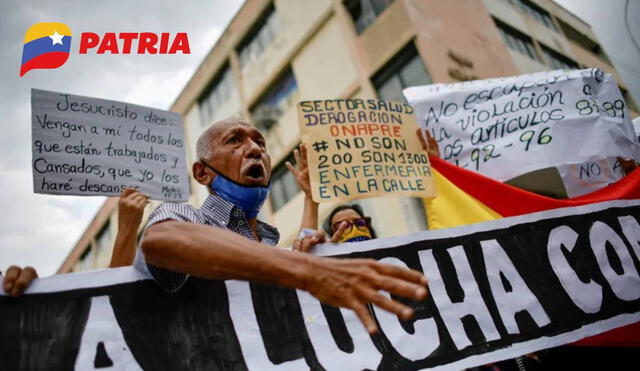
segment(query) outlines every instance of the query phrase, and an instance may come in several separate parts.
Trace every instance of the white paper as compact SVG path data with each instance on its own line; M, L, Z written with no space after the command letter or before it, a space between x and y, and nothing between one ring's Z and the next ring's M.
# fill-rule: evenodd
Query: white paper
M155 199L171 201L186 201L189 194L189 182L187 172L182 120L180 114L126 103L48 91L32 89L32 149L33 187L35 193L94 196L118 196L124 187L135 187Z
M424 128L429 129L439 145L442 158L450 162L501 181L505 181L532 171L564 164L575 164L617 156L640 159L640 147L633 131L628 109L612 76L597 69L571 71L554 71L511 77L456 83L411 87L404 90L405 97L414 106L419 124Z
M571 198L581 196L596 191L616 182L625 176L624 171L617 157L611 157L578 164L559 165L557 169L563 181L567 194Z

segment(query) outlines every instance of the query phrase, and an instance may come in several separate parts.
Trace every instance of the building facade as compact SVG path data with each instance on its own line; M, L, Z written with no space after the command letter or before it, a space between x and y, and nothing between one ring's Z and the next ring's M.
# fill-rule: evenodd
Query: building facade
M300 142L295 104L301 100L340 98L377 98L389 100L404 100L401 90L409 86L508 76L564 68L598 67L615 77L632 110L637 111L623 83L600 46L590 26L551 0L247 0L171 106L171 110L183 114L188 163L195 161L195 141L205 129L217 121L230 116L241 116L255 124L265 135L272 158L272 192L259 217L279 228L282 237L281 246L288 246L297 234L303 206L303 194L284 165ZM422 200L390 197L356 200L373 220L374 227L380 236L400 235L427 229ZM116 220L115 200L108 200L59 270L63 272L105 267L102 245L114 244ZM193 181L190 202L198 206L207 195L207 189ZM323 203L320 208L320 221L336 205ZM543 182L553 183L553 176L542 176Z

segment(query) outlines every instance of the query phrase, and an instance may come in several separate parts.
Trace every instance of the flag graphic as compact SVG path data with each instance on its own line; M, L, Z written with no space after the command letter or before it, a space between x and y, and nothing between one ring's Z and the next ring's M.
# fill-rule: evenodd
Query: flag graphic
M20 76L33 69L50 69L57 68L63 65L68 59L70 50L72 33L69 27L63 23L51 22L45 23L37 23L31 26L25 34L22 58L20 72Z
M637 169L612 185L582 196L563 200L550 198L526 191L462 168L435 157L429 157L438 191L438 196L432 199L425 199L429 229L448 228L541 211L613 200L640 199L640 169ZM619 347L640 347L640 322L584 339L574 344L580 346Z

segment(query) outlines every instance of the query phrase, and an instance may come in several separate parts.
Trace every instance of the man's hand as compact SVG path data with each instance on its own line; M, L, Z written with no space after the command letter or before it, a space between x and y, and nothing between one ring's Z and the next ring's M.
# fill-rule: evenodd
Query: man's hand
M428 293L426 288L427 280L420 272L378 262L372 259L351 259L318 258L308 261L309 280L305 289L321 301L328 304L352 309L357 315L369 333L373 334L377 332L377 327L367 306L370 303L397 315L405 321L413 317L413 309L380 293L379 290L384 290L393 295L401 296L418 301L424 300Z
M295 239L292 245L292 250L302 252L309 252L315 245L324 243L328 242L333 243L337 243L340 237L344 232L348 226L349 223L343 222L332 236L330 240L327 241L327 237L326 233L322 230L317 230L310 234L307 234L302 238Z
M39 276L33 267L28 266L22 269L15 265L10 267L7 271L3 281L3 288L5 292L15 298L21 296L33 280Z
M308 198L311 198L311 191L310 182L307 159L307 150L305 144L300 144L300 150L296 149L294 151L294 157L298 168L294 167L288 160L285 164L289 170L295 175L296 181L298 185Z
M142 220L144 209L148 202L149 197L137 190L132 188L125 188L121 194L118 203L118 223L120 228L132 228L137 230Z
M431 135L428 130L424 129L424 134L426 137L426 141L422 134L422 129L417 129L416 133L423 149L427 152L428 156L432 156L435 157L440 158L440 154L439 147L437 142Z

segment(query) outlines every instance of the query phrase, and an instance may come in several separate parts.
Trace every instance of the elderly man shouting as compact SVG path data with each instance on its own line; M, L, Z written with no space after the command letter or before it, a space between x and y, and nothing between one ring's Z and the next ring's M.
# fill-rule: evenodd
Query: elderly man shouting
M210 194L199 209L188 204L166 203L158 207L151 215L134 265L140 269L147 269L159 285L169 291L180 290L190 275L210 279L235 279L305 290L327 304L349 308L355 312L370 334L378 330L366 304L372 303L405 319L413 317L413 309L382 294L379 290L416 300L423 300L427 294L425 277L419 272L379 263L369 259L340 259L314 256L265 246L278 244L279 234L275 228L258 220L257 215L269 192L271 164L264 137L257 129L247 122L235 118L224 120L212 126L198 138L196 152L199 159L192 165L193 175L197 182L208 188ZM306 237L306 244L325 243L324 232L318 231L316 235Z

